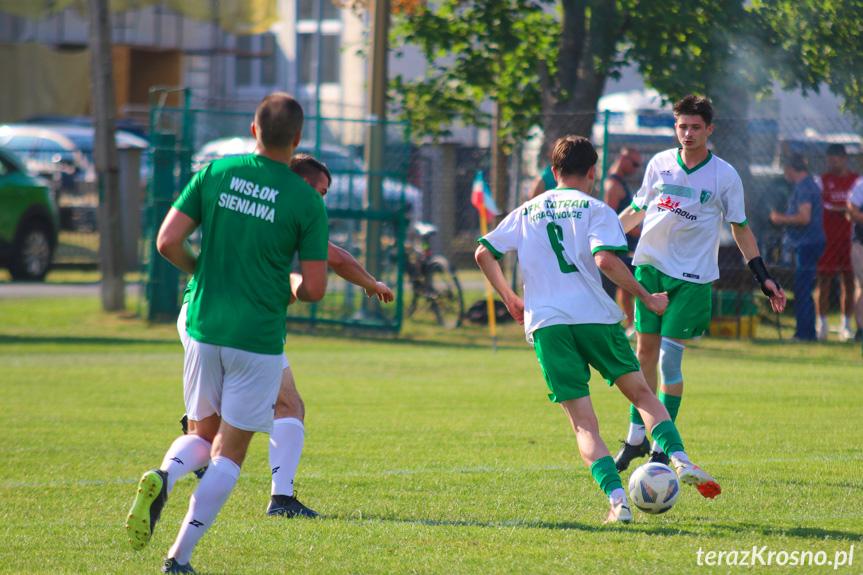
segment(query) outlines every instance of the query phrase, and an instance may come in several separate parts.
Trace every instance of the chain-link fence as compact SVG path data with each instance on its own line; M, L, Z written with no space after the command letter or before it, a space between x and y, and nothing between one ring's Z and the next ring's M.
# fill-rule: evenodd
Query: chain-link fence
M333 178L324 200L328 211L330 241L354 255L375 277L391 285L398 300L396 306L383 306L365 296L362 289L331 273L326 296L320 303L291 305L287 320L309 323L351 325L397 331L401 321L401 266L403 259L406 221L408 217L417 218L423 201L422 190L405 182L404 174L410 164L410 148L405 126L397 123L373 122L345 119L307 117L298 151L312 155L326 165ZM147 248L144 254L148 275L146 295L150 317L176 316L187 277L183 277L161 258L155 256L154 240L159 226L171 204L194 173L213 160L252 153L257 145L249 130L253 113L179 108L155 107L153 111L151 126L154 173L148 196ZM380 128L385 141L381 170L369 173L364 160L366 139L373 128ZM379 185L379 197L374 193Z

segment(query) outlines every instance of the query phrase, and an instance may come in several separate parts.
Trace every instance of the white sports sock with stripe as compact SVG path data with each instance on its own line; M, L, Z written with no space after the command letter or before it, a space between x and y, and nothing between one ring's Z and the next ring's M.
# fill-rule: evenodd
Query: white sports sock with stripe
M169 552L168 557L173 558L181 564L189 563L194 547L213 523L217 515L229 497L240 475L240 467L231 460L217 455L212 461L208 469L191 498L189 509L184 519L177 537Z

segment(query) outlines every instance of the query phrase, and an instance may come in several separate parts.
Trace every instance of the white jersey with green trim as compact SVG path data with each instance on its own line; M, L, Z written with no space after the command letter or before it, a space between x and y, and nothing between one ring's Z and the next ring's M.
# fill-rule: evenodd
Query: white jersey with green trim
M632 201L633 208L647 211L633 261L634 265L650 265L671 277L702 284L711 282L719 278L718 253L721 226L724 218L733 224L745 225L746 221L743 188L739 175L730 164L710 153L705 161L691 169L686 168L679 156L679 149L671 149L656 154L647 165L642 185Z
M552 189L525 203L507 216L498 227L479 240L499 258L508 251L517 250L524 284L525 330L528 341L532 343L532 333L539 328L562 324L616 324L626 316L602 288L600 274L592 255L599 250L627 251L625 235L614 211L601 201L575 189Z

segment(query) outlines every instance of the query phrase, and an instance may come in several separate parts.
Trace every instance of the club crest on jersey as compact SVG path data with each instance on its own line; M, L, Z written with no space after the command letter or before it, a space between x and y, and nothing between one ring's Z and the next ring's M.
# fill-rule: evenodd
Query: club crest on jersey
M700 199L700 203L703 204L707 202L712 195L712 191L704 189L702 189Z
M678 208L681 202L680 201L676 202L672 201L670 197L661 198L660 202L658 202L657 207L663 209L670 210L668 211L673 211Z

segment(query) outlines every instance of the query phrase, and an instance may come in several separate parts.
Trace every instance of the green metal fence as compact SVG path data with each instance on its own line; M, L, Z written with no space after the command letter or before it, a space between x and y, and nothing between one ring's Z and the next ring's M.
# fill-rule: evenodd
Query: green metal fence
M326 297L316 304L295 303L288 308L287 321L306 325L339 326L399 332L402 320L403 293L402 275L405 256L405 232L408 219L417 215L422 199L420 190L405 183L410 151L405 125L392 122L375 122L352 119L307 117L298 151L309 153L327 165L334 179L325 198L329 218L330 241L350 252L375 278L388 284L396 296L394 304L382 304L375 298L367 298L363 290L330 272ZM165 106L165 92L155 91L151 111L151 156L153 160L153 175L148 191L144 257L147 274L145 295L147 315L152 320L176 317L188 278L156 253L155 240L159 227L171 205L195 172L209 162L222 157L251 153L256 145L249 131L255 110L231 111L188 108L189 93L179 91L182 104L174 107ZM372 125L384 126L386 135L385 160L382 170L369 174L363 161L365 136ZM380 181L382 201L378 209L369 209L369 188L374 187L374 180ZM190 240L194 245L197 238L194 234Z

